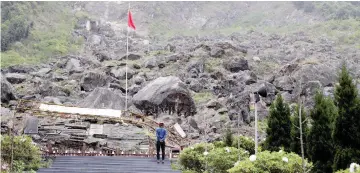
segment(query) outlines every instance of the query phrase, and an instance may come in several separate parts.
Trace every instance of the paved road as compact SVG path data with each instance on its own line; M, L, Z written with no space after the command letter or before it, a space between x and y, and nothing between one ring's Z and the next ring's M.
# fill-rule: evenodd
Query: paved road
M181 171L175 171L171 169L170 161L166 159L164 164L157 164L156 159L154 158L135 157L107 156L57 156L50 168L42 168L37 171L37 173L92 173L181 173Z

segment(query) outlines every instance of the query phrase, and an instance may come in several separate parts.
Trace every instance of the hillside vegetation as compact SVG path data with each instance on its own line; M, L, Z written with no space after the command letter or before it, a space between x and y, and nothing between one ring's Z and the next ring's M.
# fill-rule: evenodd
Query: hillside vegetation
M70 3L58 2L2 2L1 5L2 11L1 16L2 20L1 29L2 33L1 42L1 66L5 67L16 64L32 64L42 62L52 57L64 55L78 51L83 42L82 38L73 37L72 32L75 26L76 18L75 14L72 14Z
M360 19L360 4L356 2L275 2L271 3L257 2L231 2L221 3L213 2L209 3L197 2L134 2L132 6L135 22L138 26L139 33L143 31L153 40L163 42L170 38L180 36L196 36L229 35L235 33L244 33L250 31L272 34L290 34L298 32L304 32L310 36L317 37L325 37L333 40L337 43L339 50L345 50L349 45L360 49L360 43L356 41L360 36ZM65 55L69 53L77 53L83 44L84 38L74 36L73 31L78 19L87 15L97 16L97 19L102 19L121 24L126 24L126 14L127 4L111 2L107 4L99 2L82 3L85 11L74 12L74 3L66 2L3 2L1 6L2 10L2 23L1 27L2 33L1 43L2 67L18 64L32 64L41 62L54 57Z

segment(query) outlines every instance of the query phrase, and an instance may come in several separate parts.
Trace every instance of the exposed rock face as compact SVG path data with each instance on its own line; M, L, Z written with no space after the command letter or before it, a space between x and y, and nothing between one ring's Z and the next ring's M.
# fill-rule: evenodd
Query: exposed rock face
M188 116L194 115L196 111L194 102L191 97L189 92L184 83L177 77L171 76L166 77L160 77L153 81L148 84L136 94L134 95L133 100L134 105L148 115L157 115L158 113L167 111L171 114L176 113L179 115L184 114L186 118Z
M1 80L1 102L6 103L7 103L11 100L17 99L16 98L14 92L13 87L6 79L2 74L2 73L0 74Z
M14 73L7 73L9 74L5 74L7 75L5 76L8 81L13 84L18 84L24 82L26 80L27 76L22 74Z
M224 68L231 72L235 73L240 71L249 70L250 70L249 67L247 60L246 60L242 58L236 58L229 60L225 62L224 63Z
M103 75L98 73L92 72L87 72L89 73L85 73L81 79L80 85L81 89L82 90L87 91L91 91L96 88L106 86L108 82L107 83L107 78Z
M125 96L118 92L112 91L110 89L106 88L95 88L87 97L78 103L78 106L83 107L90 108L109 109L113 109L124 110L125 108Z

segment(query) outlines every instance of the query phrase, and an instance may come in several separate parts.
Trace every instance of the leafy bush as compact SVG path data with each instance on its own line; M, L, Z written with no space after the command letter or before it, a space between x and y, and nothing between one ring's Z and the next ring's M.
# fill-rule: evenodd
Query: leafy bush
M14 137L13 154L13 158L14 162L13 166L13 170L37 170L40 166L41 168L41 154L40 150L37 146L33 145L32 140L30 137L26 136L16 136ZM11 163L11 137L7 135L2 135L1 138L1 156L4 161L9 164Z
M205 161L204 154L206 147L208 152L209 151L215 148L213 144L204 143L200 143L190 147L186 148L180 153L179 158L179 162L183 170L192 170L197 172L201 172L205 170Z
M244 149L250 153L250 154L254 154L255 152L255 141L252 139L245 136L238 136L240 137L235 137L233 143L232 142L232 147L238 148L238 142L240 142L240 148Z
M240 155L240 158L248 158L249 154L243 149L239 149L232 147L219 147L217 148L212 144L201 143L187 148L182 151L179 157L179 162L181 169L190 172L202 172L206 171L220 173L226 173L227 170L234 166ZM205 147L207 147L208 155L206 156L204 155ZM219 146L223 145L223 142L216 142Z
M225 146L232 146L233 140L233 133L230 128L227 128L225 132L224 139L223 139Z
M207 164L207 171L217 173L227 173L227 170L233 167L234 165L238 160L240 154L240 159L244 159L249 157L249 154L243 149L239 149L232 147L225 147L223 148L216 148L213 150L211 150L206 158Z
M302 162L301 157L293 153L279 152L273 152L266 151L262 152L259 152L256 157L256 161L250 161L249 159L243 160L240 162L234 167L228 170L231 173L286 173L293 173L302 172ZM312 165L312 164L306 161L305 166L306 164L306 170L307 170L311 169Z

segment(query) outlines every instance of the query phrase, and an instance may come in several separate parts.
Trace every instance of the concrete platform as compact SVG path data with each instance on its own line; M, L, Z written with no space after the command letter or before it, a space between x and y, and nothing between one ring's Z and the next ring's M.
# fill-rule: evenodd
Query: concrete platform
M62 172L67 173L181 173L181 171L176 171L171 169L171 165L169 160L165 160L164 164L160 163L160 164L157 163L156 158L137 157L105 156L57 156L52 165L48 168L42 168L37 171L37 173L58 173Z

